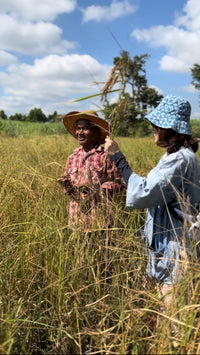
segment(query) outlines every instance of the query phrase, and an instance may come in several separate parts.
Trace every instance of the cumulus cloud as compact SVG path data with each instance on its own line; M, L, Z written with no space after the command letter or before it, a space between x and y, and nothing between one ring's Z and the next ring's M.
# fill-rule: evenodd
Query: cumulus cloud
M198 0L188 0L183 10L183 14L178 16L177 17L175 22L177 26L183 26L187 28L188 30L193 31L199 31L200 29L200 1Z
M83 14L83 22L88 22L92 20L99 22L102 21L111 21L120 17L122 17L132 13L136 12L137 8L136 6L132 4L127 0L121 1L113 0L110 6L100 6L94 5L90 6L85 9L82 10Z
M24 23L15 19L8 15L0 15L0 22L1 23L0 30L0 48L7 51L14 51L19 52L23 54L29 54L33 55L44 54L52 52L58 53L62 53L66 51L66 49L73 48L76 44L61 39L62 31L59 27L51 23L45 22L39 22L35 23L25 22Z
M0 66L6 66L17 62L17 57L5 51L1 50L0 51Z
M160 67L162 70L178 72L189 72L193 64L199 62L200 54L200 4L199 0L189 0L184 8L184 15L177 16L174 24L170 26L156 26L145 29L134 29L132 33L132 37L139 41L146 41L150 47L164 47L167 53L160 59Z
M76 5L76 0L19 0L0 0L0 12L9 14L14 17L22 18L31 21L47 21L54 20L59 14L64 13L70 13L75 9Z
M0 100L1 107L9 114L17 112L22 112L22 107L25 114L27 107L41 105L47 113L52 113L52 107L59 112L65 107L67 103L75 98L94 94L100 92L99 86L93 85L94 79L98 82L106 79L109 74L111 68L101 64L92 57L88 55L50 55L43 58L35 60L34 65L22 64L14 64L9 66L6 72L0 72L0 80L4 88L5 95ZM15 105L9 105L13 98ZM19 110L16 109L19 104Z
M182 91L189 93L197 93L200 91L198 90L191 84L190 85L184 86L182 87Z
M183 73L189 71L189 68L184 61L178 58L172 56L166 55L167 56L163 56L159 62L161 71L162 70L165 70L171 72L176 72Z

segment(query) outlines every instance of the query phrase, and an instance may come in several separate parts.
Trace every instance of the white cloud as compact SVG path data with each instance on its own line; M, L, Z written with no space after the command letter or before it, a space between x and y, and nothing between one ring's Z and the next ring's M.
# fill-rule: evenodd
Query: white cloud
M189 72L194 63L198 63L200 56L200 0L188 0L188 1L184 8L184 15L180 15L176 17L175 24L170 26L156 26L145 29L136 29L131 33L132 37L139 41L146 41L150 47L164 47L167 53L160 59L160 68L163 70L175 72Z
M102 6L94 5L90 6L85 9L82 10L83 14L83 22L87 22L93 20L100 22L101 21L111 21L118 18L125 16L132 13L136 12L137 8L136 6L131 4L128 0L119 1L115 0L113 0L110 6Z
M191 119L200 119L200 114L197 110L196 112L192 112L191 115Z
M199 93L199 90L195 89L195 87L191 84L187 86L183 86L182 89L182 91L189 93Z
M6 66L17 62L17 57L5 51L1 50L0 51L0 66Z
M13 17L22 18L28 20L35 20L39 21L44 20L44 21L48 20L54 20L59 14L64 13L70 13L75 9L76 5L76 0L0 0L0 12L9 14Z
M93 84L94 78L97 82L105 80L109 74L111 68L107 66L102 65L89 55L66 55L62 56L54 55L35 60L34 65L20 64L14 64L8 67L7 72L0 72L0 81L4 88L5 95L0 99L0 105L5 111L8 114L19 112L27 113L31 108L39 105L47 113L52 113L52 107L59 112L66 107L67 103L71 100L96 93L100 93L100 88ZM12 99L15 104L11 105ZM76 108L73 103L72 108Z
M189 70L188 65L185 64L184 61L178 58L172 56L166 55L167 56L163 56L159 62L160 66L160 69L165 70L169 72L176 72L183 73L188 71Z
M181 25L185 27L189 30L194 31L199 31L200 29L200 1L198 0L188 0L183 10L184 14L182 15L177 16L176 22L175 22L177 26L181 26Z
M34 23L26 22L24 23L15 19L8 15L0 15L0 22L1 23L0 30L0 48L7 51L14 51L19 52L25 54L44 54L52 52L57 53L63 53L69 48L73 48L75 45L72 43L61 39L62 31L59 27L51 23L47 23L43 22Z

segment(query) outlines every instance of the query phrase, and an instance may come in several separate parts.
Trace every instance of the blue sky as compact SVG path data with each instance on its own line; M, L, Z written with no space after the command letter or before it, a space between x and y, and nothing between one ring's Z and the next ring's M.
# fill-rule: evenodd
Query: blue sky
M47 115L56 111L61 114L74 110L96 109L102 106L99 98L73 103L72 100L97 93L101 91L103 84L95 84L95 82L106 82L113 64L113 58L120 55L121 49L129 51L131 58L135 55L150 54L146 66L148 85L154 87L164 95L173 94L183 96L192 103L192 118L200 118L199 92L195 90L191 84L192 79L190 69L194 63L200 64L200 0L170 0L166 2L159 0L27 0L0 0L0 107L8 115L18 112L27 114L33 107L40 107Z

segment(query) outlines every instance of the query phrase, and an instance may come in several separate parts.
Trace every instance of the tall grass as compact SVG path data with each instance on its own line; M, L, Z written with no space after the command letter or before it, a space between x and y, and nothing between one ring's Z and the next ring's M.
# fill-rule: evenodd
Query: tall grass
M1 166L0 175L0 243L1 247L0 270L0 354L152 354L159 353L200 354L200 299L200 273L199 264L194 260L188 260L188 269L184 281L174 289L175 302L169 308L165 316L160 314L161 301L157 297L157 291L152 281L145 278L145 262L139 234L139 230L144 223L145 211L128 211L125 207L125 195L113 202L112 207L115 218L114 227L102 235L101 231L83 236L79 228L74 232L68 228L68 197L64 195L57 182L57 178L63 174L65 163L69 155L76 146L76 141L68 135L38 136L30 138L21 135L16 138L0 137ZM151 139L122 139L118 141L130 164L140 174L146 174L157 162L164 151L155 147ZM178 329L176 348L170 330L170 324L177 313ZM158 315L159 328L153 327Z
M0 133L5 136L13 137L17 137L23 135L24 137L43 136L57 134L63 134L67 133L65 128L61 122L47 123L28 122L24 122L8 120L4 120L0 118Z

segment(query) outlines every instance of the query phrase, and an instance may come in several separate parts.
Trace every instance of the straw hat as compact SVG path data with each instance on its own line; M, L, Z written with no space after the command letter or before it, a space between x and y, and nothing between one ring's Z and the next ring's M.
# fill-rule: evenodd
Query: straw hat
M63 122L67 130L76 138L76 133L75 135L76 127L76 122L81 119L85 119L93 123L100 128L101 132L100 136L99 137L99 144L101 144L105 143L105 139L108 134L109 136L110 131L110 128L108 122L98 116L96 112L90 111L81 112L77 111L72 111L65 115L63 119Z

